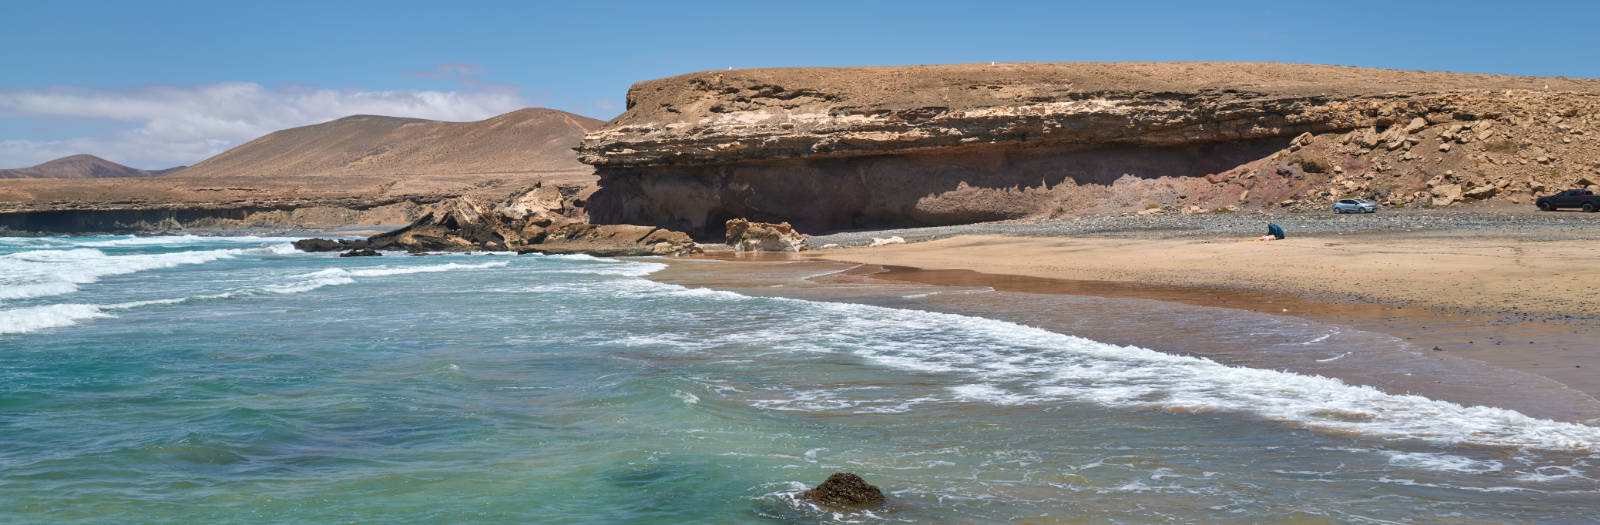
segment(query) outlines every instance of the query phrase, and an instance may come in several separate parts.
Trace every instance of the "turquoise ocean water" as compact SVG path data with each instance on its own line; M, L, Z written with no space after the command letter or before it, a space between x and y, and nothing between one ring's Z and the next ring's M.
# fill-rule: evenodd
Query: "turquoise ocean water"
M490 254L345 258L297 252L273 237L99 237L0 239L0 522L342 522L741 523L764 522L1128 522L1583 523L1600 516L1600 428L1374 390L1313 376L1239 367L976 317L903 308L764 297L656 283L643 277L664 266L656 261ZM835 513L812 507L793 496L836 471L853 471L887 490L892 504L870 512Z

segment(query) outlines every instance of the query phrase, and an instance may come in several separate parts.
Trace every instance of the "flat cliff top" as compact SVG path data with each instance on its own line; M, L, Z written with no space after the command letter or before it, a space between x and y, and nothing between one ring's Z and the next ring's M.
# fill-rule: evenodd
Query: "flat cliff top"
M891 111L931 107L957 109L1089 98L1109 94L1204 94L1239 98L1324 96L1337 98L1389 94L1408 94L1474 90L1546 90L1600 94L1600 80L1393 70L1321 65L1268 63L1129 63L985 63L913 66L777 68L707 71L639 82L629 90L627 112L608 123L607 128L644 123L693 122L709 116L754 105L799 109L807 107Z
M702 72L637 83L628 92L628 111L583 139L578 160L602 169L710 165L806 158L865 156L960 148L1048 144L1084 148L1117 145L1162 146L1294 136L1303 132L1343 131L1425 117L1430 122L1503 113L1512 107L1546 106L1553 97L1600 99L1600 80L1386 70L1336 66L1269 63L987 63L922 66L758 69Z

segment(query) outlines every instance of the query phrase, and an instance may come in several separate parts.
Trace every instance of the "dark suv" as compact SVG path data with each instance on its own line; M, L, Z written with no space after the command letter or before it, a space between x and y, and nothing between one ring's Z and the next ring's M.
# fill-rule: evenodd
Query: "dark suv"
M1600 195L1596 195L1592 190L1570 189L1557 194L1538 198L1536 204L1541 210L1552 211L1561 208L1580 208L1585 212L1594 212L1600 209Z

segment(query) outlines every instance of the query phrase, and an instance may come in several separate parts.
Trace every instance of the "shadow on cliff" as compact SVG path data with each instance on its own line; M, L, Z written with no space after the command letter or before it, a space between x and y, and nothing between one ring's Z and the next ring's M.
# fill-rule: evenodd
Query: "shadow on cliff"
M1273 154L1285 145L1285 138L1205 143L1163 148L1138 146L1074 149L1070 146L1026 143L1001 146L983 146L894 155L795 159L715 165L599 169L601 187L588 202L587 210L593 222L644 224L688 232L700 239L717 239L727 218L742 218L766 222L788 221L800 231L819 234L839 230L944 225L1019 218L1054 211L1072 213L1078 202L1137 204L1148 192L1173 190Z

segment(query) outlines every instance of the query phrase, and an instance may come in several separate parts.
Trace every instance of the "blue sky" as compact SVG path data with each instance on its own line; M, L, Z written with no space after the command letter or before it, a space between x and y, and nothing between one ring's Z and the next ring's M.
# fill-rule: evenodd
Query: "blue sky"
M620 113L627 87L635 81L709 69L793 66L921 64L1000 61L1273 61L1528 75L1600 77L1600 3L1580 2L1090 2L706 2L412 2L408 1L244 2L100 2L0 0L0 167L19 167L80 151L145 168L192 163L268 132L361 112L469 121L530 105L556 108L606 120Z

